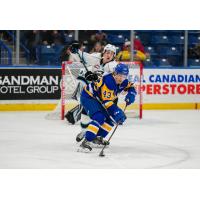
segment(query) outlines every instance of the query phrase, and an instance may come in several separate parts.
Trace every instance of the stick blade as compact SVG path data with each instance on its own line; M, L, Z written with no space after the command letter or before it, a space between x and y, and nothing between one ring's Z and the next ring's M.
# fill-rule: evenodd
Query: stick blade
M99 154L100 157L104 157L105 155L103 151L102 150Z

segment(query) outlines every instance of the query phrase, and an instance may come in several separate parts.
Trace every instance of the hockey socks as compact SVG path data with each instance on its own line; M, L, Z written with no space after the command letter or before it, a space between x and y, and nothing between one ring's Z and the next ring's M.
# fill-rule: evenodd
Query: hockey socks
M101 137L105 138L107 135L112 129L112 125L109 124L105 122L104 123L101 127L97 122L93 121L88 125L87 130L85 134L85 138L89 141L93 141L97 136L101 136Z
M91 141L95 139L99 130L99 124L97 122L93 121L88 125L87 130L85 136L85 138L89 141Z

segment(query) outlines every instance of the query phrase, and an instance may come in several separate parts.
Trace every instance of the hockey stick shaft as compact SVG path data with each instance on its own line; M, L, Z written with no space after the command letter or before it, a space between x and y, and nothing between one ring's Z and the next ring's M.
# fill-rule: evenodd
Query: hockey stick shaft
M111 135L108 140L108 142L109 142L116 131L120 123L118 122L115 127ZM106 146L106 144L105 144L99 154L100 156L102 154ZM124 109L124 113L127 107L127 103Z
M83 64L84 67L87 72L89 71L87 67L84 59L83 56L81 57L78 51L77 53L80 59L82 64Z

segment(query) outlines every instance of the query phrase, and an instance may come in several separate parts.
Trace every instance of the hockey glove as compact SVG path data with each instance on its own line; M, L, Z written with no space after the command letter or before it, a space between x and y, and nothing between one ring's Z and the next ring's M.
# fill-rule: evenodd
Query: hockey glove
M108 108L108 111L109 113L115 121L116 123L123 124L123 123L126 119L126 115L125 114L119 107L114 104L112 106Z
M87 71L85 75L86 80L89 81L97 81L98 79L98 75L93 73L94 72L88 71Z
M78 53L79 47L80 49L80 44L77 42L73 42L70 47L70 51L75 54Z
M101 70L97 70L96 72L95 70L95 74L99 76L97 77L102 77L104 73L105 72Z
M126 104L129 105L133 103L134 103L135 99L135 97L137 93L134 87L133 87L129 89L128 93L125 98Z

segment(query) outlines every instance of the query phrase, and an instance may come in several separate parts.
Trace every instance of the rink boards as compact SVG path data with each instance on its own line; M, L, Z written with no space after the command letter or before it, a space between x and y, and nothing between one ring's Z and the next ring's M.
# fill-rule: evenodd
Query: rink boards
M17 66L8 67L0 67L0 111L21 111L25 110L30 111L54 110L58 102L60 91L60 66L43 66L38 67L34 66ZM200 67L195 68L147 68L144 69L143 86L143 110L160 109L200 109ZM74 102L69 102L67 109L74 107ZM137 108L138 105L132 105ZM31 74L28 74L29 70ZM133 109L130 106L129 109Z
M49 103L30 103L32 104L24 103L10 103L6 104L2 103L0 105L0 111L50 111L54 110L57 104ZM200 103L159 103L161 104L157 103L153 104L154 103L146 103L144 104L143 105L143 109L146 110L170 110L193 109L200 109ZM69 104L71 105L67 108L73 108L74 106L74 104Z

